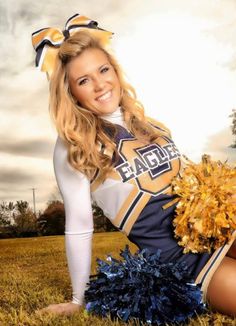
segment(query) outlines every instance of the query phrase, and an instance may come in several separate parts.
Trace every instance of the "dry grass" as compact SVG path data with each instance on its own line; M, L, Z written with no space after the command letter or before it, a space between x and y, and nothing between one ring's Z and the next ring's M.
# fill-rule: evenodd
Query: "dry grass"
M50 237L44 237L21 239L0 240L0 326L47 326L51 325L84 326L118 326L125 324L121 322L98 318L89 315L85 312L77 313L70 317L62 316L56 316L51 314L37 315L34 310L42 308L52 303L58 303L70 300L71 288L67 267L64 246L64 236L52 236ZM95 234L93 244L94 246L93 253L92 274L96 269L95 264L96 257L104 259L106 254L110 253L115 257L119 257L119 249L123 249L125 244L129 244L133 253L136 249L121 233L115 232L113 233L103 233ZM236 320L222 315L209 312L209 313L191 320L188 324L189 326L198 325L212 325L216 326L225 325L236 325ZM127 325L134 325L137 323L134 322Z

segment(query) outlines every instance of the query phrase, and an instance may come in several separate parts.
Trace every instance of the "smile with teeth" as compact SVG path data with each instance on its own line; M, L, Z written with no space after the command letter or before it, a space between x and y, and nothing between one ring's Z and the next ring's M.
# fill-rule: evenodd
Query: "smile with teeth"
M105 102L110 100L112 93L113 92L109 91L107 92L101 96L96 98L97 101L101 102Z

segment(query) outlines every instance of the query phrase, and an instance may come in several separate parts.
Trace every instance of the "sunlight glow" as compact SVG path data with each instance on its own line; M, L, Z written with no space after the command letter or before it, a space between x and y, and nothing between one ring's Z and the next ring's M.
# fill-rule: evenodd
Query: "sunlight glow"
M131 82L135 86L139 98L145 106L147 114L165 123L171 130L178 147L194 159L199 159L204 149L206 139L210 136L229 126L230 122L228 116L235 106L236 100L235 88L236 84L236 78L235 73L230 71L226 65L233 55L233 48L220 43L210 34L216 25L211 21L178 12L170 12L165 14L146 16L137 23L134 30L120 38L115 46L116 52Z

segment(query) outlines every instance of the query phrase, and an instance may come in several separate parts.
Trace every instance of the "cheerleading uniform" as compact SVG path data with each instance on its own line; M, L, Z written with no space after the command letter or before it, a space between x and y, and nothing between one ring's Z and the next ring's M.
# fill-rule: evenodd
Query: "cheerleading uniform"
M65 234L67 259L72 283L74 303L82 304L85 290L89 279L91 260L91 250L93 227L93 219L91 205L92 201L96 202L113 224L141 249L148 248L152 253L161 248L161 261L165 263L172 261L178 262L185 261L194 280L202 285L202 289L205 293L211 277L231 245L226 245L219 249L212 255L207 253L201 254L183 254L183 248L178 245L174 237L173 220L177 199L171 192L171 181L175 176L180 174L183 167L183 160L168 131L159 123L149 120L153 127L163 133L153 144L144 144L138 140L127 130L119 107L115 112L102 118L116 125L117 132L113 140L117 148L118 158L114 162L114 167L103 183L98 172L92 180L70 166L67 159L67 147L58 136L54 152L54 167L56 179L64 201L66 215ZM101 151L112 156L112 153L106 153L106 149L101 146Z

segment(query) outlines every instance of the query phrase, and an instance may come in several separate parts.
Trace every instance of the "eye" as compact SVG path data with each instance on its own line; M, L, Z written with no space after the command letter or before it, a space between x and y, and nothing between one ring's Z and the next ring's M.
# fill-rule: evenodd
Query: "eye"
M104 66L101 70L101 73L105 73L106 72L110 69L107 65L105 68Z
M88 80L89 79L85 78L83 79L78 82L79 86L86 84L88 81Z

